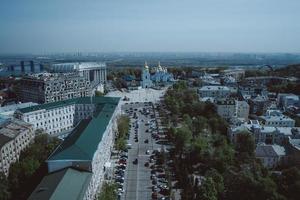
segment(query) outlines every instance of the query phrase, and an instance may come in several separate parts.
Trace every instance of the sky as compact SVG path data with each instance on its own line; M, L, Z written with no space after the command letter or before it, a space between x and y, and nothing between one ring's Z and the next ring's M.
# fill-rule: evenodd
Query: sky
M300 53L300 0L294 0L50 0L46 1L36 0L0 0L0 53L44 53L67 52L266 52Z

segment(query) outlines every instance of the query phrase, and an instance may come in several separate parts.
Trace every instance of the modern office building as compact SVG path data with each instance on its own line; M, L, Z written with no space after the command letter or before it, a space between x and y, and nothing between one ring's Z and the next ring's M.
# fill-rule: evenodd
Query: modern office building
M83 77L75 73L57 74L41 73L43 74L36 74L25 77L20 80L16 86L16 92L18 97L20 101L25 102L47 103L52 102L60 101L75 98L82 97L91 96L93 90L89 80L87 80Z
M93 87L97 86L97 85L106 83L107 79L107 71L106 64L102 62L79 62L75 63L64 63L52 64L50 67L50 71L53 72L67 73L72 72L77 72L80 76L84 77L90 82Z
M0 125L0 171L4 173L7 176L9 172L10 165L18 160L21 152L24 149L31 143L34 138L34 131L33 127L29 124L22 121L21 120L13 119L14 120L9 120Z

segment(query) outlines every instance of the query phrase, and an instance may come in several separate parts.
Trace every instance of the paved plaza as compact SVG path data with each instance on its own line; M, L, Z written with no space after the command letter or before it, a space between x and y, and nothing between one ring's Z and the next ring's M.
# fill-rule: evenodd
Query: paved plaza
M128 92L114 91L110 92L105 96L112 97L120 97L123 99L124 97L128 97L129 99L129 101L122 101L122 103L131 102L154 102L154 103L159 101L162 96L164 95L167 89L167 87L164 88L160 90L150 89L152 88L146 89L142 88L142 89L130 91Z

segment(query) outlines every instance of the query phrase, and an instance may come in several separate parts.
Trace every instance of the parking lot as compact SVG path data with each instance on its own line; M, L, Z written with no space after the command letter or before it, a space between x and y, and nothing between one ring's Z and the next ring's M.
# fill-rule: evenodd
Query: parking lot
M156 143L160 136L157 131L156 117L155 117L152 103L139 103L127 103L122 106L122 111L130 117L130 133L128 141L128 152L124 152L124 159L126 156L126 166L121 167L124 172L124 178L122 178L122 172L116 175L122 187L122 194L120 194L120 199L132 200L135 199L167 199L169 190L167 184L162 163L158 162L159 153L164 147L164 145ZM123 166L121 156L121 164Z

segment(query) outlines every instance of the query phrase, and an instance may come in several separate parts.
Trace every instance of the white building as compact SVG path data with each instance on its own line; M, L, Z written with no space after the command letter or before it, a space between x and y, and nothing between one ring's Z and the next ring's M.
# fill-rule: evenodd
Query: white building
M1 125L0 130L0 171L4 173L7 176L9 172L10 165L18 160L20 155L21 151L25 148L31 143L34 138L34 131L31 125L22 121L14 119L6 122Z
M280 127L294 127L295 125L295 120L294 120L287 116L283 115L280 111L276 110L267 110L266 114L264 116L260 116L260 118L265 126Z
M200 98L208 97L219 98L225 98L229 96L230 94L231 93L229 88L225 86L204 86L199 89L198 90L198 91Z
M245 70L243 69L237 68L235 69L231 69L223 70L221 73L222 76L225 76L234 78L234 79L239 81L243 79L245 76Z
M266 126L262 125L256 120L250 120L250 123L245 123L238 126L230 126L228 130L228 136L231 142L234 143L236 142L239 134L247 132L252 134L255 140L256 145L257 144L261 143L272 144L276 144L283 145L287 142L289 138L300 138L300 128L298 127L278 127Z
M282 146L276 145L258 144L255 151L255 156L259 159L260 159L263 165L268 168L273 168L279 165L284 162L284 159L286 155L285 148Z
M28 123L32 124L34 129L41 129L50 135L55 135L62 132L69 131L80 121L74 119L77 119L77 115L75 116L75 102L72 98L71 100L62 101L44 104L25 108L17 110L15 113L16 118L20 119Z
M248 103L245 101L236 101L237 117L237 118L241 118L247 121L249 116L249 112L250 108Z
M249 112L249 106L246 101L239 101L232 99L220 99L216 101L217 113L223 118L230 121L237 121L237 119L240 119L240 121L246 121L248 120Z
M227 120L230 120L236 117L237 116L236 107L236 101L232 99L227 99L223 100L217 100L216 103L217 111L218 115Z
M121 113L120 106L120 98L102 97L97 97L94 102L96 108L93 114L93 116L82 120L74 129L64 141L50 156L47 161L48 168L48 172L51 173L70 167L91 172L92 176L89 181L88 187L85 191L84 199L95 199L103 183L105 171L105 164L109 161L111 152L113 148L114 136L117 130L117 116Z
M293 106L300 106L300 101L299 96L293 94L289 94L281 93L279 94L278 94L277 98L277 102L278 106L279 106L284 109L282 110L287 110L288 107Z

